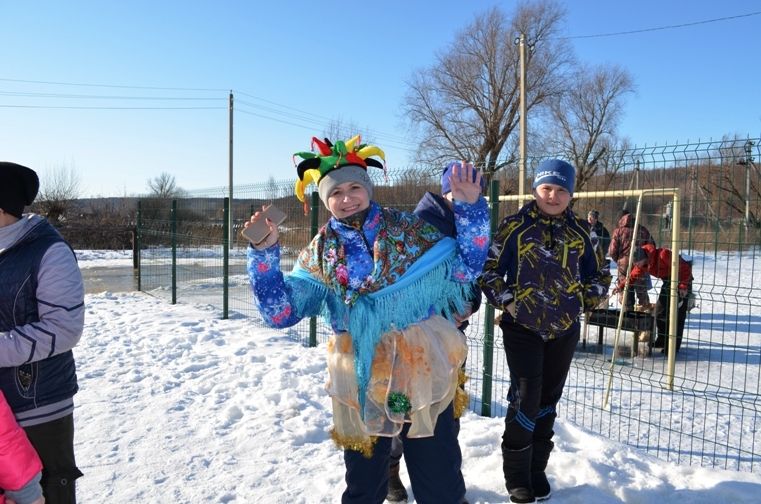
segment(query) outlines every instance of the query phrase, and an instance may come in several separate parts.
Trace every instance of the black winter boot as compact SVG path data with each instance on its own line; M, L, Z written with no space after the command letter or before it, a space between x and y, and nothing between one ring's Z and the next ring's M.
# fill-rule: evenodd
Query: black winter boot
M543 501L549 499L551 495L551 488L545 472L550 453L554 446L554 442L547 440L535 440L533 444L533 449L531 465L531 479L534 492L537 501Z
M400 466L398 461L389 465L389 480L386 500L393 503L404 503L408 502L408 495L404 485L400 479L399 472Z
M536 502L531 482L531 474L532 444L526 447L518 450L512 450L502 447L503 461L503 470L510 503L527 504Z

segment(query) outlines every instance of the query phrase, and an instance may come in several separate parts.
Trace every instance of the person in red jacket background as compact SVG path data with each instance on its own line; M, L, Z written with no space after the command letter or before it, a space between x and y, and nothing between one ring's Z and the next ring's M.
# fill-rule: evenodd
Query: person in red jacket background
M635 255L644 244L650 244L654 247L655 243L649 230L643 225L638 226L636 236L634 232L635 217L628 210L624 209L621 213L618 223L612 234L607 254L617 263L618 282L623 285L622 278L625 281L631 247L635 247ZM648 277L645 275L636 281L630 276L629 289L622 297L622 302L625 310L631 310L634 306L634 297L636 293L637 304L648 309L650 304L647 281Z
M642 283L648 274L655 276L663 280L656 307L656 315L657 337L653 345L656 348L662 348L663 354L668 352L667 340L669 323L671 277L671 264L672 250L665 248L658 248L648 242L635 251L634 263L630 275L630 285L634 282ZM688 307L687 299L692 289L692 264L680 255L678 271L678 298L676 346L677 353L681 346ZM619 276L615 291L622 291L625 283L625 276Z
M40 484L42 464L36 452L23 430L18 424L4 396L0 390L0 504L12 502L16 504L43 504L42 489Z

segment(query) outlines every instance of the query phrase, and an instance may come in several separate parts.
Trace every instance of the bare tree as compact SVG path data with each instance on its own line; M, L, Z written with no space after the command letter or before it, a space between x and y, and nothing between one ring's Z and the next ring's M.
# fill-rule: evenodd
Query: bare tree
M503 166L497 162L518 125L520 108L520 77L519 50L514 38L523 32L534 50L527 51L526 66L527 111L533 109L561 91L566 80L560 76L573 59L568 41L557 36L565 11L553 0L541 0L536 2L520 4L510 20L497 6L476 17L472 23L459 33L447 51L439 55L432 67L417 71L409 82L405 100L405 108L409 122L418 128L420 160L440 164L448 159L468 159L492 173Z
M184 190L176 185L175 177L165 172L159 173L159 175L148 180L147 184L151 195L157 198L164 199L174 198L183 196L185 194Z
M371 140L371 133L369 128L361 128L353 121L347 121L340 119L332 119L323 132L323 137L335 142L339 140L346 140L358 134L361 134L362 143L373 143Z
M616 143L615 148L607 148L599 157L595 166L600 168L596 173L601 180L593 190L610 190L619 172L623 170L629 161L627 154L630 152L631 146L628 138L624 138ZM585 184L591 180L591 175L586 179Z
M76 170L72 167L63 166L47 173L42 179L40 189L35 202L40 213L45 216L52 222L58 222L64 220L67 213L73 208L73 202L79 198L80 194L80 177Z
M633 79L628 72L614 65L602 65L595 67L581 66L570 79L570 84L565 92L549 101L550 117L552 126L550 131L553 136L554 151L561 153L575 164L577 170L576 190L581 190L597 172L605 153L618 148L616 133L622 114L625 95L634 91Z
M746 225L756 227L761 226L761 219L758 215L761 198L761 170L755 161L754 152L755 143L747 138L740 138L736 135L724 135L714 156L722 165L721 175L718 179L700 186L703 192L720 200L724 206L731 208L737 214L745 216L747 210L747 218Z

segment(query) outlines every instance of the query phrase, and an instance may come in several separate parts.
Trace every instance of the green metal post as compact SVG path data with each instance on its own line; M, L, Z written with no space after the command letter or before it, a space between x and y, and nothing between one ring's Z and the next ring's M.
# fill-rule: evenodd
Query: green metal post
M222 318L227 320L229 311L229 261L230 239L229 217L230 215L230 197L225 197L223 204L224 207L223 212L223 313Z
M177 221L177 200L173 198L172 202L170 219L171 227L171 303L176 305L177 297Z
M141 292L141 281L142 271L140 257L140 253L141 245L140 240L142 229L142 212L141 210L142 204L141 200L138 200L137 204L136 227L136 231L135 235L137 256L137 290Z
M484 338L483 359L483 381L481 403L482 401L481 415L491 417L491 400L492 390L493 368L494 334L494 306L487 304L485 310ZM495 235L499 214L499 182L496 180L492 180L489 189L491 238Z
M715 220L714 233L714 260L718 260L718 251L719 237L719 233L721 226L717 216Z
M319 198L319 194L316 190L311 193L311 205L310 228L310 236L312 237L316 235L318 230L318 214L320 201ZM309 321L309 347L316 347L317 343L317 317L311 317Z

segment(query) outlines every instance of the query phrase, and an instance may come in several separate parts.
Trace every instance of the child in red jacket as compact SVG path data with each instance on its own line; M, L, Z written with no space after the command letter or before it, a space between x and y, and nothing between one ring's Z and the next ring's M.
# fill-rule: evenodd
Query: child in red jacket
M666 248L656 248L653 244L643 244L640 250L635 251L634 263L630 275L630 284L643 281L648 274L655 276L663 280L656 307L656 315L657 337L653 345L657 348L663 348L662 353L668 353L667 337L669 324L671 259L671 250ZM677 353L681 346L688 307L687 298L692 289L692 264L680 255L678 271L678 296L676 349ZM619 277L615 290L622 291L625 283L625 277Z
M4 395L0 391L0 504L8 503L23 504L44 504L40 483L42 465L38 456L23 430L17 423L14 416L7 403Z

